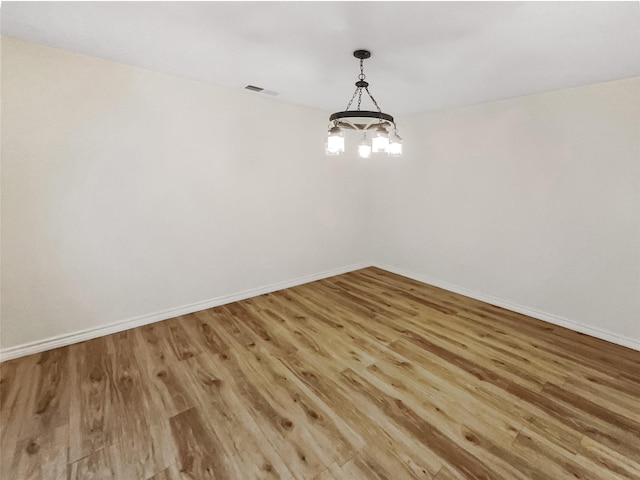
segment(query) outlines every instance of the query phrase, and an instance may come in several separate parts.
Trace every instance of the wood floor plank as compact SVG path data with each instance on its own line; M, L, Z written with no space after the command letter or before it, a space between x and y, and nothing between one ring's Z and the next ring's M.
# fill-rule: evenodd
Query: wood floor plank
M38 354L38 359L34 368L31 372L33 384L26 406L28 414L22 423L20 431L20 439L28 439L42 435L48 431L67 424L69 412L69 381L68 350L63 348L49 351Z
M374 340L384 345L388 344L395 340L399 337L399 333L381 322L377 322L373 324L368 319L364 319L354 314L354 312L335 302L328 300L326 296L315 287L315 283L308 285L302 285L290 290L291 295L297 301L305 301L314 309L334 317L345 328L362 332L363 336L372 341Z
M313 480L340 480L340 477L336 477L333 472L331 468L331 466L316 476Z
M180 360L188 359L199 353L202 351L200 347L192 342L190 337L183 325L184 321L184 317L178 317L172 322L167 322L167 328L169 332L168 340L171 348L175 356Z
M217 327L221 317L217 316L216 309L207 309L182 318L186 321L182 324L190 335L191 339L199 344L203 352L206 351L212 354L216 354L229 349L217 332Z
M502 480L524 478L512 470L504 471L510 465L499 465L501 459L491 455L485 455L488 445L496 449L500 447L491 441L486 441L484 445L478 445L480 434L464 426L459 433L453 431L442 423L436 423L425 415L420 409L416 409L416 403L406 398L400 399L384 391L356 372L345 369L342 375L343 381L351 387L362 399L375 405L380 411L403 429L411 434L449 464L453 464L466 477L470 479L498 479Z
M398 337L398 333L380 322L361 321L352 315L348 316L339 306L329 305L310 291L299 287L289 290L290 301L306 306L305 310L309 312L317 312L313 318L319 321L319 334L322 339L328 336L340 341L347 356L357 363L350 362L344 365L352 368L365 367L374 362L381 347L390 343ZM336 349L332 346L331 352L335 355ZM340 333L335 332L337 327ZM358 352L354 351L356 347Z
M164 416L156 411L148 395L146 380L136 359L134 348L117 350L111 357L112 365L111 373L112 399L112 411L115 417L114 436L114 446L117 450L117 471L120 478L146 478L170 466L174 461L168 441L169 433L168 425L163 422Z
M449 350L418 335L411 334L409 341L472 374L483 381L488 382L523 401L534 406L564 423L568 426L584 434L596 437L602 442L615 449L623 449L627 454L640 455L640 446L633 444L627 444L623 439L630 435L615 425L601 421L583 412L579 409L543 394L525 387L502 372L497 374L495 370L471 360L465 356L460 355L456 352Z
M526 378L530 385L541 387L545 383L553 379L557 382L563 381L566 377L566 370L557 365L547 366L543 360L538 358L535 364L527 357L520 355L521 350L520 346L512 344L511 340L502 336L500 342L485 338L491 335L485 327L475 325L476 321L465 321L465 317L452 316L453 310L444 308L437 311L430 312L418 311L411 319L411 324L418 332L422 331L429 335L436 335L447 340L464 341L464 348L471 349L477 355L481 355L488 360L513 373L515 377L521 379ZM381 296L385 291L378 287L374 287L371 291ZM397 301L385 296L387 303ZM430 304L434 302L424 301Z
M71 384L69 416L69 463L77 461L111 445L114 441L114 430L117 420L112 411L112 397L113 393L111 388L112 368L111 357L107 350L107 344L104 337L70 346L70 379ZM101 465L102 457L96 457L95 461L86 465Z
M136 359L140 379L145 386L144 393L147 404L147 408L153 418L162 418L166 419L188 409L194 405L189 394L189 387L185 385L177 371L178 367L177 363L164 361L157 362L151 349L146 345L142 345L134 349L133 354Z
M179 471L176 465L172 464L171 466L164 470L148 478L147 480L181 480L182 476Z
M122 351L131 351L137 346L139 341L137 338L135 330L126 330L114 333L105 337L106 347L108 354L114 355Z
M355 455L342 469L347 478L359 478L370 479L391 480L398 478L417 480L428 480L432 479L431 473L417 464L409 457L395 454L374 444L366 447Z
M640 422L611 410L610 406L605 407L576 393L571 390L549 382L544 386L543 391L545 395L566 405L574 406L591 416L614 426L636 438L636 442L640 445ZM635 417L637 415L630 415Z
M276 479L289 480L293 478L288 469L273 447L261 441L257 441L255 437L251 435L244 435L236 442L234 442L235 452L231 458L234 466L235 478L270 479Z
M270 442L265 439L258 425L243 404L242 399L237 396L232 387L233 383L228 381L223 372L224 368L216 357L200 355L188 360L180 365L181 373L193 387L194 401L199 405L205 421L215 430L220 438L224 438L223 448L232 470L236 472L236 476L245 474L254 478L290 478L291 474Z
M577 457L569 457L562 449L554 448L553 444L531 432L524 429L513 443L512 453L526 461L521 464L530 478L542 480L548 478L567 478L602 480L607 480L614 477L611 472L604 472L586 461L580 462ZM539 469L534 466L539 464L546 459L544 469Z
M380 362L369 367L363 376L372 383L378 385L391 395L399 396L420 406L420 409L427 410L423 416L436 419L441 431L450 431L454 435L463 435L465 429L459 428L461 424L468 428L489 432L493 441L501 444L506 447L511 444L522 427L521 423L507 417L500 411L494 408L488 408L472 396L458 390L451 391L440 389L436 380L434 381L435 387L428 386L427 382L421 381L419 369L415 374L405 366L401 368L396 368L386 363Z
M195 480L204 480L209 479L224 480L233 478L228 460L225 456L221 440L207 425L196 406L169 419L172 434L176 447L178 460L177 464L180 474Z
M224 362L224 369L223 378L234 385L245 407L258 424L263 434L274 447L293 475L300 478L312 478L318 473L326 468L320 456L322 452L317 440L311 436L308 429L304 423L299 424L291 409L291 404L282 402L281 398L273 395L270 389L264 387L260 377L253 368L247 368L240 355L231 352L220 357Z
M118 480L117 465L117 454L113 446L109 446L100 449L70 464L68 468L68 476L69 480Z
M441 470L437 473L433 480L465 480L465 477L453 470L446 466L443 466Z
M14 463L19 454L17 451L22 423L29 420L29 399L35 386L31 379L31 375L39 358L36 354L28 357L1 363L0 369L2 393L0 395L1 402L0 407L0 477L10 477L12 473L17 467Z
M361 402L354 392L339 381L339 375L335 375L330 371L325 371L325 365L320 362L314 363L295 355L280 360L296 378L293 379L303 385L319 397L362 436L367 442L379 446L403 462L415 464L419 470L424 470L434 475L441 467L441 460L430 448L425 448L420 439L403 430L385 416L381 415L376 406L366 402Z
M151 362L164 365L179 360L170 344L170 338L168 325L177 319L157 322L133 329L133 335L136 340L136 347L144 349Z
M116 480L278 479L283 480L467 480L471 479L516 480L545 479L640 480L640 353L373 267L182 316L0 364L0 476L14 480Z
M637 406L640 395L640 387L634 391L629 392L619 388L612 388L611 385L606 384L606 379L600 379L593 375L592 376L570 375L561 386L591 401L600 404L606 404L611 410L636 422L640 422L640 412Z
M282 314L293 314L297 320L306 322L306 328L298 330L300 336L306 336L306 344L311 345L312 349L329 361L333 358L340 363L341 369L348 367L356 368L369 365L376 360L359 346L350 341L341 323L332 320L322 313L315 311L307 305L297 301L289 293L277 292L269 296L275 300L271 306ZM330 348L317 339L326 338L327 328L332 328L331 333L333 340Z
M4 362L0 364L0 407L4 410L9 403L9 398L12 393L15 394L18 385L15 381L16 377L16 371L19 365L23 364L25 362L18 359ZM5 427L4 413L0 417L0 427Z
M43 431L38 435L19 441L16 447L13 461L11 474L0 478L35 479L67 480L67 468L68 460L66 444L68 440L68 424L57 427L51 427Z
M578 451L582 434L555 417L546 415L534 405L518 401L508 401L509 395L500 388L455 365L450 364L445 360L422 349L411 342L400 340L389 346L392 350L402 355L433 375L448 381L451 389L460 388L481 402L488 408L501 411L508 417L546 435L554 438L556 442L564 448L573 453Z
M605 470L610 472L612 477L617 475L621 478L631 480L640 478L640 462L636 461L618 453L588 437L583 436L580 450L578 454L579 462L583 459L587 459L598 464Z
M382 270L373 268L356 272L368 277L382 278L384 283L388 282L400 288L405 288L418 295L428 299L437 298L439 303L449 306L453 303L458 311L457 317L471 316L476 322L489 321L486 325L503 328L516 337L524 334L534 348L547 350L567 362L578 362L583 365L589 365L593 368L608 370L614 369L617 375L621 371L616 365L616 359L623 358L633 367L625 372L637 380L640 365L635 351L554 325L550 324L513 312L466 297L434 287L422 284L408 278L390 275ZM585 355L574 355L575 348L588 348L592 351Z
M335 462L342 464L365 446L365 441L338 416L333 414L330 408L315 396L311 395L290 380L291 373L279 362L271 357L267 350L256 347L251 355L243 356L241 368L246 373L251 372L250 376L261 389L269 391L269 395L275 403L282 405L288 413L295 428L302 426L308 443L315 445L319 457L325 465Z

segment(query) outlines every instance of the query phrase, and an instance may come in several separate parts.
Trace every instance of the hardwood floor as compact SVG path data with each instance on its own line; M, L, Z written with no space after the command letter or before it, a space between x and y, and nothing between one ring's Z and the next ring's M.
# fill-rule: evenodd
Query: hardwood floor
M640 479L640 353L376 269L369 268L1 364L1 471L3 479L236 479L273 478L311 480L362 479L507 480L530 479Z

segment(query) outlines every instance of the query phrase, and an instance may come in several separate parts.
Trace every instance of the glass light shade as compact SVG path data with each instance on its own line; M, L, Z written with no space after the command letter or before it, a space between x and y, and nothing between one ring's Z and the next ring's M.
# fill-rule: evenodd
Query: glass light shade
M385 152L389 143L389 136L387 132L381 124L375 130L374 135L372 141L372 151L375 153L381 152Z
M396 133L391 136L390 142L386 150L389 155L394 156L402 156L402 140Z
M372 149L370 143L367 141L366 134L361 141L358 146L358 153L359 157L364 158L369 158L371 154Z
M326 148L326 155L338 155L344 152L345 146L344 139L344 135L340 128L335 126L329 130L327 139Z

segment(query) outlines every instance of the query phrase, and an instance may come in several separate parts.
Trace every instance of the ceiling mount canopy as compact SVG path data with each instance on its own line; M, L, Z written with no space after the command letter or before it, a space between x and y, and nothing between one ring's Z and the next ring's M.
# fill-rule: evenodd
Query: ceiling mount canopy
M398 134L396 125L393 116L383 112L370 92L368 83L363 68L363 61L371 57L370 50L355 50L352 55L360 60L360 72L354 93L345 110L331 114L329 120L330 124L326 146L326 155L339 155L345 152L345 139L343 129L355 130L362 133L362 137L358 145L358 153L361 158L368 158L372 153L383 153L393 156L402 156L402 140ZM368 96L375 107L377 111L361 110L363 91ZM357 97L357 104L355 109L350 109Z

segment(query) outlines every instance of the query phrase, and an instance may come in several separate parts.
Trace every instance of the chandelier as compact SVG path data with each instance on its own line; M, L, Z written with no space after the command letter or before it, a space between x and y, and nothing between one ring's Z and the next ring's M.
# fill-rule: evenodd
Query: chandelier
M331 114L325 151L327 155L339 155L345 152L345 142L344 129L357 131L363 133L357 148L359 157L368 158L373 154L385 154L393 156L402 156L402 140L398 134L394 118L389 114L382 112L376 101L369 90L369 83L365 81L366 77L363 70L363 61L372 55L368 50L355 50L352 55L360 60L360 72L354 93L345 110ZM364 90L378 111L360 110ZM357 106L355 110L349 110L353 103L357 99Z

